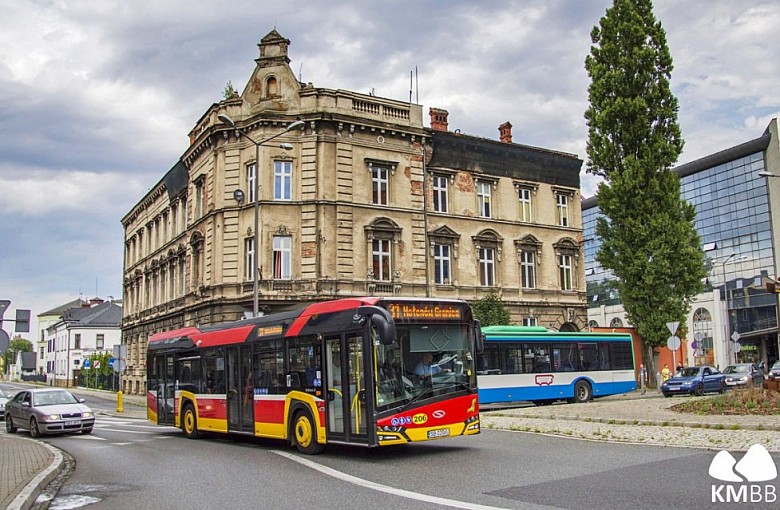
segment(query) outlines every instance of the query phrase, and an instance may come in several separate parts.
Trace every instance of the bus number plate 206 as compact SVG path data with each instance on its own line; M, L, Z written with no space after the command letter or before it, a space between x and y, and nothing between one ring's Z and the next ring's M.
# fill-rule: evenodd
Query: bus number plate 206
M432 430L428 431L427 436L430 439L437 438L446 437L450 435L450 433L449 429L435 429L437 430Z

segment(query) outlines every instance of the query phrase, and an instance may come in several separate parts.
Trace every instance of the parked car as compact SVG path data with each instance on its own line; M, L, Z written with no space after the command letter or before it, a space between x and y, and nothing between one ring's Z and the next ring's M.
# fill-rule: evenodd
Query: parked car
M762 370L754 363L742 363L727 366L724 370L725 380L726 386L730 388L741 387L761 387L764 380L764 375Z
M5 420L7 433L15 433L20 428L29 429L31 437L38 437L44 434L57 434L79 432L86 434L91 433L94 425L95 419L93 411L85 404L83 399L77 399L73 394L66 390L53 388L40 388L18 391L5 405L6 415Z
M780 361L776 361L772 366L769 371L767 376L769 380L780 380Z
M4 419L5 414L4 407L5 404L10 396L10 395L4 392L2 388L0 388L0 419Z
M662 392L665 397L670 397L676 394L682 394L701 395L706 392L714 392L723 393L725 390L724 375L714 367L708 366L699 366L697 367L685 367L678 371L675 376L662 383L661 388Z

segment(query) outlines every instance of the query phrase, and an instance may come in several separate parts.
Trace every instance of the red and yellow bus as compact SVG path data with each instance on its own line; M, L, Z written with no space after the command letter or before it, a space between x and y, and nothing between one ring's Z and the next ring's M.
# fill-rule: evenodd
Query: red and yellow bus
M373 447L476 434L480 431L477 383L474 361L482 341L480 327L466 301L368 297L319 302L302 309L211 326L189 327L153 335L149 340L147 366L147 415L151 422L179 427L189 438L197 438L201 432L243 434L288 441L306 454L320 453L327 443L352 444Z

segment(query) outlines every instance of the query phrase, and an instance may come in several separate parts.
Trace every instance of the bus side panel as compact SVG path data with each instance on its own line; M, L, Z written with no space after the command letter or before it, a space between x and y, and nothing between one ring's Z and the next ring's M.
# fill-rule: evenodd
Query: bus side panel
M147 391L147 419L153 423L158 424L157 401L156 393L151 391Z
M255 395L254 400L255 434L262 437L275 438L282 439L286 437L286 418L285 414L286 402L286 395Z
M196 396L198 419L198 428L204 431L223 432L227 432L227 399L225 395L200 394Z

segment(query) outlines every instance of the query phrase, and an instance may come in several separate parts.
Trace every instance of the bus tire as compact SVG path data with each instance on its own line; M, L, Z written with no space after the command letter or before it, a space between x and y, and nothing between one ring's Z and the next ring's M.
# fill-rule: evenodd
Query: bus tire
M574 403L584 403L589 401L592 399L593 395L592 389L590 385L587 381L580 380L575 384L574 391Z
M307 410L302 410L295 413L293 421L293 438L295 445L300 452L309 455L313 455L321 453L324 449L324 445L317 442L316 433L316 425L310 414Z
M201 436L197 426L197 416L194 407L190 402L184 406L181 427L187 438L192 439L197 439Z

